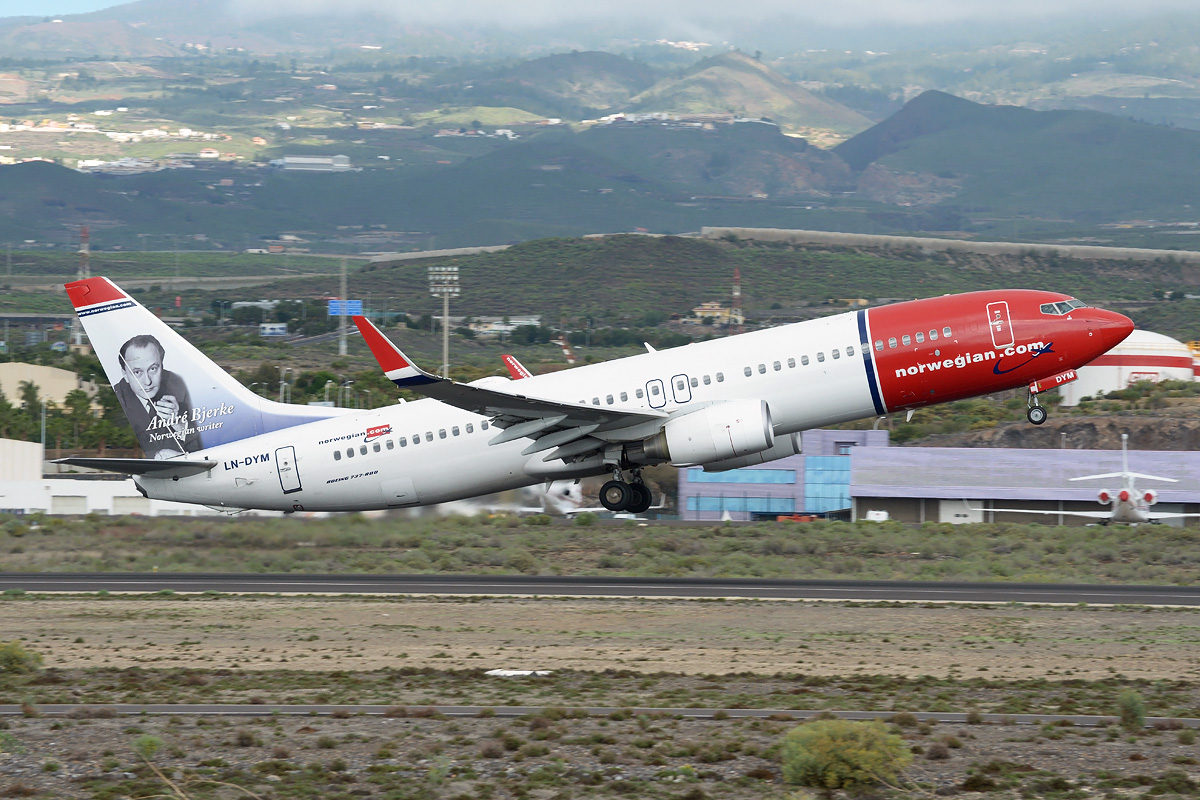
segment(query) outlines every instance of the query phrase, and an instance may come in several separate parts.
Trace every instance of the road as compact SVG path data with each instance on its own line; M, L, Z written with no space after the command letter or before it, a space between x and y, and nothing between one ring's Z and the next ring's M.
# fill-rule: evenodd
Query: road
M1056 603L1064 604L1200 606L1200 586L1096 585L1000 583L732 579L559 576L379 575L141 573L0 573L0 591L23 590L29 592L186 592L328 594L398 594L546 596L729 598L895 602Z

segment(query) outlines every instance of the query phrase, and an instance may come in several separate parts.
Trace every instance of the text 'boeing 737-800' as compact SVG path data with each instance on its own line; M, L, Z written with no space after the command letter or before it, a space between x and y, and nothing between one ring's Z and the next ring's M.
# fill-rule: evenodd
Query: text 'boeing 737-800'
M1134 329L1130 319L1055 292L1028 290L983 291L887 305L514 381L496 376L465 384L430 374L416 366L366 318L354 319L388 378L426 398L361 411L274 403L252 393L107 278L98 277L66 284L66 290L147 457L138 459L66 458L61 462L130 473L145 496L237 510L354 511L441 503L557 479L610 475L600 499L609 510L639 512L652 502L639 474L643 466L664 463L723 471L797 454L806 429L1027 386L1030 422L1046 420L1037 393L1074 378L1074 372L1120 342Z

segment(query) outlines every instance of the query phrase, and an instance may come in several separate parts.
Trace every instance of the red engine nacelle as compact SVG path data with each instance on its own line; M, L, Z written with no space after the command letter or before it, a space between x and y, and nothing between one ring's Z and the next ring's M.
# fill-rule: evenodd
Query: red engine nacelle
M1157 501L1157 491L1150 489L1152 490L1145 490L1142 494L1142 498L1147 505L1154 505Z
M1105 489L1101 489L1098 493L1098 501L1102 504L1107 504L1111 503L1112 499L1112 495L1109 491Z
M1126 503L1130 501L1131 495L1129 491L1123 488L1118 494L1118 498L1122 503Z

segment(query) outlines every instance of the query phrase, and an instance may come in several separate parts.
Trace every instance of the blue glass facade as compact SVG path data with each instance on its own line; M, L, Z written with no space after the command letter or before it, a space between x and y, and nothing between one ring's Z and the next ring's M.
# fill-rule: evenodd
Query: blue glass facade
M835 456L810 456L805 459L804 473L805 487L805 511L820 513L844 509L850 507L850 457L841 455Z
M887 447L887 432L880 430L810 430L803 433L804 455L791 456L766 464L718 473L706 473L699 466L679 470L679 510L686 520L716 520L727 514L735 520L749 520L756 516L802 513L826 513L851 507L850 486L852 452L861 448Z
M692 483L775 484L795 484L797 475L796 470L790 469L759 469L745 468L713 473L706 473L701 467L688 468L687 480Z

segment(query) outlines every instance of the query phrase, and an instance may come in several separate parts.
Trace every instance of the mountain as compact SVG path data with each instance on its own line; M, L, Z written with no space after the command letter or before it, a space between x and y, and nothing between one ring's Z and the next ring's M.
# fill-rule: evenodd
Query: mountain
M1194 220L1200 204L1200 132L1144 124L1096 112L1080 111L1037 111L1019 107L982 105L931 90L910 101L898 113L836 147L835 151L858 176L859 196L880 202L951 206L981 216L997 213L1045 219L1099 222L1146 218Z
M659 74L649 66L618 55L596 51L557 54L527 61L487 73L477 74L477 68L463 68L438 76L438 82L444 85L453 82L464 85L462 89L446 96L446 100L454 105L520 108L541 115L575 120L596 116L614 107L624 107L630 98L654 84Z
M85 21L54 19L7 26L0 30L0 52L7 54L20 54L25 56L88 57L95 55L124 58L142 58L180 55L182 51L119 21L113 20Z
M859 113L828 99L819 96L790 81L755 59L738 52L731 52L700 61L682 77L661 81L632 99L632 110L644 112L733 113L741 116L770 118L786 130L803 132L813 129L825 129L849 136L871 126L871 121Z

